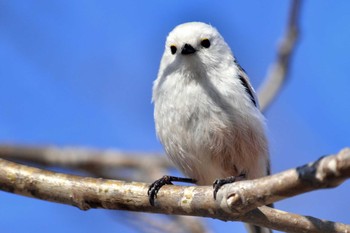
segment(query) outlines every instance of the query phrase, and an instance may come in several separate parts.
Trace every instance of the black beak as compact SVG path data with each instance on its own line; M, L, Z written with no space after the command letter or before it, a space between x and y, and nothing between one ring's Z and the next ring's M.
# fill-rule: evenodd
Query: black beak
M195 53L196 51L191 45L186 43L183 47L181 51L181 54L186 55Z

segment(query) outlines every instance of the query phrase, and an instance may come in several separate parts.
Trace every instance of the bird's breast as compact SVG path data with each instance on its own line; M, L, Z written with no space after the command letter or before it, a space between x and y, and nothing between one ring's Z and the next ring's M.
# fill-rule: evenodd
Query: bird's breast
M177 82L169 84L170 88L166 88L168 83L164 83L162 92L155 101L155 120L157 133L168 155L178 168L182 170L187 176L199 180L201 184L208 184L217 178L222 178L233 175L239 175L240 172L248 170L248 167L256 168L259 161L255 159L259 153L266 153L266 143L260 120L252 115L244 116L239 108L242 108L238 99L234 99L234 93L230 96L225 93L218 92L214 85L210 86L196 82L188 82L182 86L183 79ZM168 79L167 81L171 82L175 80Z

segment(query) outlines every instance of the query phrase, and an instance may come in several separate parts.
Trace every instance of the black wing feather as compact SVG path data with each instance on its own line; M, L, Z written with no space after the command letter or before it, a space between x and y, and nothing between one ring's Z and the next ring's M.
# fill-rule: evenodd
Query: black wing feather
M253 92L252 94L252 90L249 88L249 84L248 84L246 79L242 76L240 75L238 76L242 84L245 88L245 89L249 96L251 100L255 107L257 107L257 105Z

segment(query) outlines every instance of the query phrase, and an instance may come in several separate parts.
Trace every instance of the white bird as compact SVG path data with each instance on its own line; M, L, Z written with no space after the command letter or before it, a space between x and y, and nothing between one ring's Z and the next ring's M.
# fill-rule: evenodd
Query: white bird
M156 130L158 136L165 149L166 153L174 163L188 178L165 176L153 183L148 192L151 204L154 205L154 199L161 186L177 181L191 182L201 185L214 184L214 198L222 185L234 182L237 178L246 179L252 179L268 175L270 171L268 145L265 133L265 120L259 109L257 98L246 74L238 63L226 42L215 28L207 24L199 22L191 22L179 25L173 29L168 36L157 79L154 81L153 90L154 114ZM270 232L269 229L251 226L252 232Z

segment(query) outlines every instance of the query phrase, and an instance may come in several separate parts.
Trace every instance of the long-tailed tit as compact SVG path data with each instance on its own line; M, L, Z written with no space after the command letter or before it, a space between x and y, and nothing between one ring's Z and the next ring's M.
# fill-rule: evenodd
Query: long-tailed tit
M179 181L195 183L201 185L208 185L214 183L214 198L222 185L233 182L238 178L252 179L268 175L270 172L268 144L265 134L265 127L264 118L259 109L257 98L246 74L233 55L231 50L217 30L208 24L197 22L190 22L175 27L168 36L158 75L153 87L153 100L155 107L154 114L157 134L165 149L166 153L174 163L188 178L182 178L171 176L165 176L152 184L149 190L150 202L154 206L154 200L160 187L173 181ZM260 232L271 232L267 229L260 228ZM259 227L254 226L250 228L257 231Z

